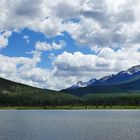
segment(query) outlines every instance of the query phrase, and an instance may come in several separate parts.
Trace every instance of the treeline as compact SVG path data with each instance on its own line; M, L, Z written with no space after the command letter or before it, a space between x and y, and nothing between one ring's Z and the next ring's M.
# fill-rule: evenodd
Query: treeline
M45 97L39 98L34 98L31 96L26 96L28 95L23 96L19 95L14 96L0 95L0 106L56 106L71 105L77 105L82 103L81 99L79 99L75 97L75 99L71 99L70 97L70 99L58 97L49 98Z
M9 95L11 94L0 94L0 106L53 106L51 107L60 106L64 106L68 105L75 106L113 106L117 105L122 106L140 106L140 94L135 95L123 94L125 95L120 94L116 96L117 95L90 95L82 97L77 97L72 95L62 94L61 93L55 94L52 93L48 94L45 93L43 94L38 95L34 94L15 94Z
M128 95L130 94L122 95L121 94L116 96L114 95L108 95L100 96L102 95L89 97L85 99L85 104L90 105L105 106L116 106L114 105L123 106L128 106L126 105L131 106L140 106L140 95Z

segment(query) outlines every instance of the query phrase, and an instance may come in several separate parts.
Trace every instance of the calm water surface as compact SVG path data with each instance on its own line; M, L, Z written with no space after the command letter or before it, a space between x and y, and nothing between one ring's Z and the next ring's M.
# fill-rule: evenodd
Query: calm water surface
M0 111L0 140L140 140L140 110L96 110L94 111Z

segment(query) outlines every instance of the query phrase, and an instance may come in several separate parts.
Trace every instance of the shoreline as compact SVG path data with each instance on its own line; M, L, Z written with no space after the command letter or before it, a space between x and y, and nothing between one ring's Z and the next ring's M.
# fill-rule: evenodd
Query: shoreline
M6 107L0 107L0 110L102 110L102 109L106 110L113 109L111 110L121 109L119 110L124 109L129 109L127 110L132 109L140 109L140 106L97 106L99 107L95 106L58 106L54 107L50 106L6 106L8 107L4 106Z

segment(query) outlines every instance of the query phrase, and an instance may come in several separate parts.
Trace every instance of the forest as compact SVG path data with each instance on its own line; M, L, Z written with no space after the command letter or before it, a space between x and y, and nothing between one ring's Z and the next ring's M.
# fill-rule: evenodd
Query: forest
M108 93L110 94L104 93L96 93L79 96L74 95L69 93L64 93L62 92L49 90L45 89L41 89L22 84L17 83L7 80L0 78L0 107L17 106L38 106L42 107L46 106L52 108L54 108L58 106L82 106L86 107L89 106L97 106L95 107L102 106L111 106L109 107L116 106L140 106L140 93Z

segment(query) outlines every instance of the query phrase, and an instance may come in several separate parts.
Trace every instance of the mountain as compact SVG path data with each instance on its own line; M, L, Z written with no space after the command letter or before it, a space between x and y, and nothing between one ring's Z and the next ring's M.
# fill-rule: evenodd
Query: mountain
M52 106L62 104L68 104L77 98L73 95L51 90L46 89L42 89L18 83L8 80L1 78L0 79L0 106L41 106L50 105Z
M92 79L87 82L79 81L75 84L74 84L71 86L66 89L76 89L80 87L86 87L93 84L95 81L96 83L96 79Z
M126 82L131 81L135 79L140 78L140 65L136 66L132 66L134 67L127 69L129 70L119 72L118 74L114 75L112 75L106 76L98 80L94 83L89 86L100 85L110 85L121 84Z
M25 94L26 92L26 94L30 92L38 92L40 91L43 92L41 91L45 92L52 91L50 90L41 89L34 87L30 86L15 82L2 78L0 78L0 94L23 94L21 93Z
M72 85L73 86L68 87L68 89L76 89L80 87L84 87L88 86L88 83L87 82L79 81L77 83Z
M108 93L129 92L133 93L134 92L140 92L140 65L136 66L134 66L125 71L122 71L115 75L112 75L106 76L102 78L97 80L91 84L90 84L85 87L81 87L74 89L65 89L61 91L71 93L75 95L80 96L93 93Z

